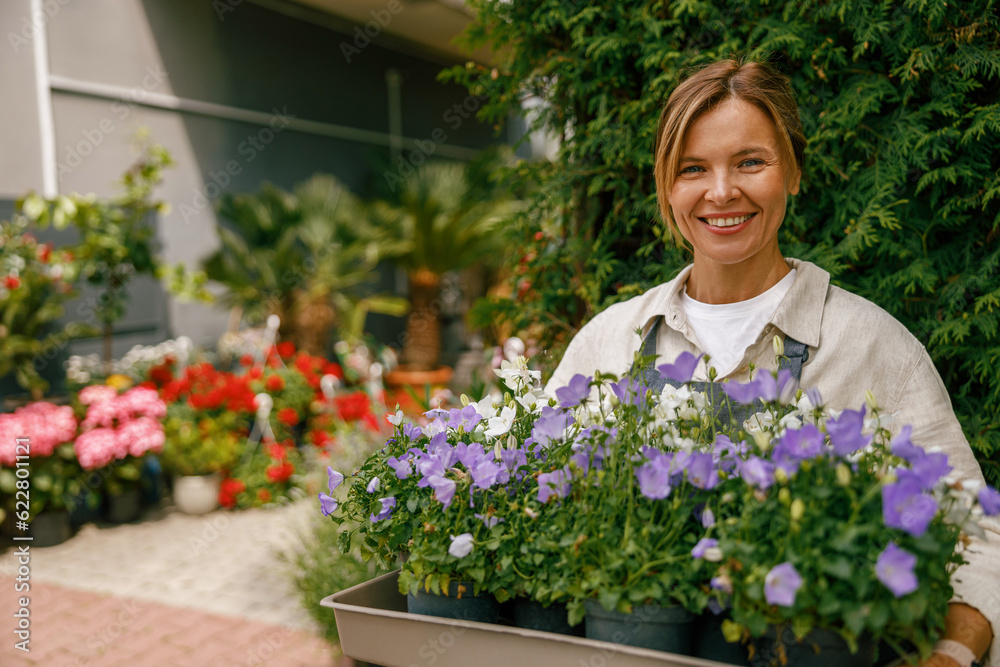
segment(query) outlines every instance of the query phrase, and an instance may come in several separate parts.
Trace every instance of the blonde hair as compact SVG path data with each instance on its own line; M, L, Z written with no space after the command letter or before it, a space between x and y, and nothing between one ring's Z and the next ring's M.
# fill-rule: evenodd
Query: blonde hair
M775 125L783 158L787 165L794 165L800 174L803 167L806 141L796 103L788 79L769 64L739 59L729 59L713 63L697 71L677 86L668 98L660 116L654 149L654 176L661 215L676 242L683 242L670 208L669 195L677 176L682 145L688 128L702 115L729 99L739 99L758 107L771 118Z

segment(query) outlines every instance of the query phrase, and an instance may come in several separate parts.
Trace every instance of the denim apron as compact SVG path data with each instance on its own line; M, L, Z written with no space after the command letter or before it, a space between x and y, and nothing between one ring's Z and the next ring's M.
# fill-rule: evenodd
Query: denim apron
M756 412L764 411L764 405L757 399L750 405L734 404L723 391L719 382L689 382L694 391L705 393L709 400L716 422L722 421L741 425ZM788 370L797 382L801 380L802 365L808 360L808 347L786 335L784 342L784 355L780 360L780 368ZM638 370L634 363L629 374L658 395L668 383L678 389L682 384L663 376L651 363ZM644 339L642 347L642 356L656 356L656 338L662 318L658 317ZM674 360L665 360L661 363L670 363Z

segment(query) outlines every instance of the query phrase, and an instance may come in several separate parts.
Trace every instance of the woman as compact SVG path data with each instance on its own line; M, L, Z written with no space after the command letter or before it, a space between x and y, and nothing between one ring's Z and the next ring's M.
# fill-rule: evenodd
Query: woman
M693 263L671 281L600 313L576 335L548 385L550 392L578 373L591 376L598 370L621 374L628 370L641 340L633 332L640 330L645 351L670 362L682 352L704 353L693 379L707 381L712 367L717 380L748 381L750 367L774 370L773 338L780 337L802 386L817 388L829 408L856 409L864 404L866 389L874 393L883 412L897 414L893 425L912 424L914 443L940 447L949 457L957 480L984 479L952 410L946 390L924 347L897 321L876 305L831 285L829 274L811 263L782 257L776 234L785 217L787 199L799 191L805 141L798 110L786 78L765 64L728 60L709 65L681 83L671 95L661 115L654 154L656 185L661 212L675 238L679 236L693 251ZM927 664L941 667L971 664L990 649L991 663L1000 667L1000 646L992 639L1000 619L1000 529L979 542L955 580L956 598L948 609L945 638Z

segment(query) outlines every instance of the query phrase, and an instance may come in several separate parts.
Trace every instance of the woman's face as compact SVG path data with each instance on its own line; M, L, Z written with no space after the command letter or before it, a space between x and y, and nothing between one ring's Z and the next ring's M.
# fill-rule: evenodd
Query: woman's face
M737 98L730 98L715 109L703 114L688 129L683 144L676 179L671 190L669 200L674 219L681 233L694 249L695 263L729 265L758 261L772 262L781 257L777 245L777 232L785 216L787 195L798 193L799 179L798 169L786 164L781 152L775 125L765 113L755 106Z

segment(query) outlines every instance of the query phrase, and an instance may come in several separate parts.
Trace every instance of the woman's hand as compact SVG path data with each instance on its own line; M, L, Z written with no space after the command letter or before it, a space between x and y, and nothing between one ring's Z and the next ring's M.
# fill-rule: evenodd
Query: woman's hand
M943 638L960 643L969 648L977 658L985 654L993 638L992 628L988 620L976 609L968 605L960 603L951 603L945 621L945 630ZM961 663L950 657L935 652L927 661L920 663L925 667L962 667Z

